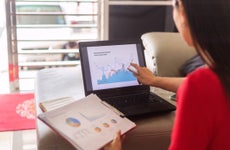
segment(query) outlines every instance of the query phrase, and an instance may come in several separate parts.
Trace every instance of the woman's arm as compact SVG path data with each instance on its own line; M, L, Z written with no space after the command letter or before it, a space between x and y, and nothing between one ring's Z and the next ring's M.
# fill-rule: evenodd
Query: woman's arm
M153 78L155 78L151 86L153 86L161 88L165 90L174 92L176 93L180 85L185 78L186 77L160 77L156 76Z
M136 68L137 71L138 72L133 74L137 77L138 81L142 83L143 84L147 85L161 88L169 91L176 92L178 88L182 82L185 78L183 77L161 77L153 75L153 74L150 70L145 67L140 67L139 65L131 63L132 66Z

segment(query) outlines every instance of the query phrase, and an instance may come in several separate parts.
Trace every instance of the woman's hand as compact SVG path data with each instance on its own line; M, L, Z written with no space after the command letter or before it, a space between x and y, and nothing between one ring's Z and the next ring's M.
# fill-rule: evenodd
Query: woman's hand
M136 67L137 73L134 73L134 74L137 78L139 82L145 85L153 86L154 85L154 81L156 77L155 77L151 71L145 67L140 67L139 65L132 63L129 64L134 67L135 69Z
M155 76L150 70L145 67L140 67L139 65L132 63L129 64L134 67L137 71L137 73L133 72L133 73L137 78L139 82L145 85L153 86L156 87L164 89L168 91L177 92L178 89L181 84L185 78L183 77L163 77Z
M122 148L122 141L124 138L124 136L121 136L121 131L119 130L115 135L113 141L105 146L104 149L105 150L121 150Z

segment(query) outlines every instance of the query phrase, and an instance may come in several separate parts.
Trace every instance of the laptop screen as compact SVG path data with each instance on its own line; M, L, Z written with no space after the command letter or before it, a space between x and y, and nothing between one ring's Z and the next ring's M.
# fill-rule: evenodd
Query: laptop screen
M145 66L145 62L143 52L142 46L140 41L95 41L93 42L83 42L79 43L80 52L81 58L82 71L83 73L84 85L86 93L90 93L96 91L111 89L118 89L127 87L138 86L139 84L136 78L133 73L128 70L131 62L137 64L141 66Z

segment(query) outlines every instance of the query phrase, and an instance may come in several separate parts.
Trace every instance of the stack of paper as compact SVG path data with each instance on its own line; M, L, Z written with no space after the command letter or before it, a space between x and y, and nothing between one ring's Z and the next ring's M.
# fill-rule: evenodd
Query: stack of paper
M44 112L56 109L71 103L75 101L74 100L72 97L62 97L64 98L60 98L51 100L44 101L39 103L39 106L43 112Z

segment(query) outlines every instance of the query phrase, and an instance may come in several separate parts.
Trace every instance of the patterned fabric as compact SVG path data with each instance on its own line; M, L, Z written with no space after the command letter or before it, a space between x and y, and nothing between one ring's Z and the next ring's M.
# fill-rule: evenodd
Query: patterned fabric
M36 128L35 119L36 118L35 109L34 94L32 93L21 94L15 93L17 94L1 94L0 97L0 131L8 131L21 130L32 129Z

